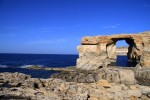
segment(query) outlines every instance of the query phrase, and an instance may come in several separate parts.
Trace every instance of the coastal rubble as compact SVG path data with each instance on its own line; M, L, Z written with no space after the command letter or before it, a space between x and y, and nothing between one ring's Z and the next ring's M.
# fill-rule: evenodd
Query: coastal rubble
M148 86L142 86L138 84L127 85L115 83L112 83L105 80L99 80L98 82L92 83L83 83L71 82L67 82L63 80L54 78L42 79L36 78L32 78L31 76L15 72L17 73L0 73L0 84L1 82L0 89L0 99L4 99L7 98L11 99L16 98L23 98L28 100L32 99L33 100L123 100L149 100L150 98L150 87Z

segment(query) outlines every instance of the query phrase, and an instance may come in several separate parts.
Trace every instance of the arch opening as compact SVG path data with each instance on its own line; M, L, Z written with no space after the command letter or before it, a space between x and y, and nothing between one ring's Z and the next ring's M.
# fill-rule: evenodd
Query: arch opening
M110 61L112 61L111 65L115 66L130 67L134 67L138 64L137 63L140 59L138 55L137 56L136 51L139 49L137 49L133 39L129 38L116 38L111 40L112 42L106 45L107 55L107 57L110 59L114 59ZM117 51L120 50L119 52Z

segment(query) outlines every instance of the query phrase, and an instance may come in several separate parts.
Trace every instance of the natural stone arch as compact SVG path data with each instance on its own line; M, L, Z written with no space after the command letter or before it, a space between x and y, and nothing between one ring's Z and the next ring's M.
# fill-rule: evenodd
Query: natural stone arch
M97 36L89 37L91 36L84 37L82 38L81 45L77 48L79 53L79 57L77 60L77 68L80 68L86 70L95 70L99 68L101 66L106 66L111 60L109 59L116 59L116 53L111 51L115 51L116 47L115 43L120 40L125 40L129 45L129 50L127 55L128 57L128 59L135 61L140 61L140 66L150 67L150 61L147 59L150 59L150 56L149 49L146 48L150 48L150 32L142 32L144 33L136 34L125 34L106 36Z
M139 51L139 49L137 47L135 41L134 43L134 39L130 38L112 38L111 41L113 42L106 44L106 49L108 58L112 59L116 59L116 55L117 57L116 52L116 42L118 42L120 40L125 40L128 45L129 45L128 49L128 53L127 54L128 60L135 61L139 61L140 59L140 55L137 55L137 51Z

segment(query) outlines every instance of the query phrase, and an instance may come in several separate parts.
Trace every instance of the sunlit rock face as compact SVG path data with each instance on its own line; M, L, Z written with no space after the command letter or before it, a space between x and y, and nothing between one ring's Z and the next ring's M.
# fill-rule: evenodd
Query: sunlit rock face
M150 32L141 32L143 33L131 34L121 34L106 36L95 36L89 37L91 36L84 37L82 38L81 45L77 47L77 49L79 53L79 57L77 60L77 68L79 68L87 70L95 70L101 67L105 67L110 63L110 59L116 59L116 42L120 40L125 40L128 45L129 45L128 50L128 51L127 55L129 60L134 61L140 61L141 66L144 67L150 67L150 45Z

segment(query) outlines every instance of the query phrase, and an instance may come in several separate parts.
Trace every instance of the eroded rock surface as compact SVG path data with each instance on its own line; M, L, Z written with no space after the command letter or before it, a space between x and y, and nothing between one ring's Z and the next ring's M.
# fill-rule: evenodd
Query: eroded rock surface
M145 85L149 85L150 87L150 68L141 68L143 69L135 70L135 77L139 84Z
M1 82L0 89L0 99L15 99L13 98L32 100L149 100L150 98L150 87L148 86L142 86L137 84L131 85L127 85L127 86L123 84L111 83L105 80L99 80L98 82L92 83L82 83L70 82L66 82L60 79L48 78L50 79L44 79L32 78L28 75L23 74L19 73L0 73L0 84Z
M79 57L77 61L77 68L80 68L86 70L95 70L102 66L104 66L104 64L108 65L109 63L109 62L105 60L113 59L116 59L116 42L120 40L124 40L129 44L128 51L127 55L129 60L136 61L140 61L140 62L142 66L140 67L150 67L150 60L149 62L150 54L149 50L150 46L150 32L141 32L143 33L135 34L123 34L107 36L103 36L83 37L81 43L81 45L77 47L79 53ZM103 63L106 62L108 63Z
M107 80L109 82L124 84L128 85L135 84L137 82L135 78L134 71L126 69L116 68L109 68L105 69L104 68L94 71L79 70L72 72L62 71L64 72L54 74L50 77L57 78L59 78L68 82L72 82L85 83L93 83L97 82L102 79Z

